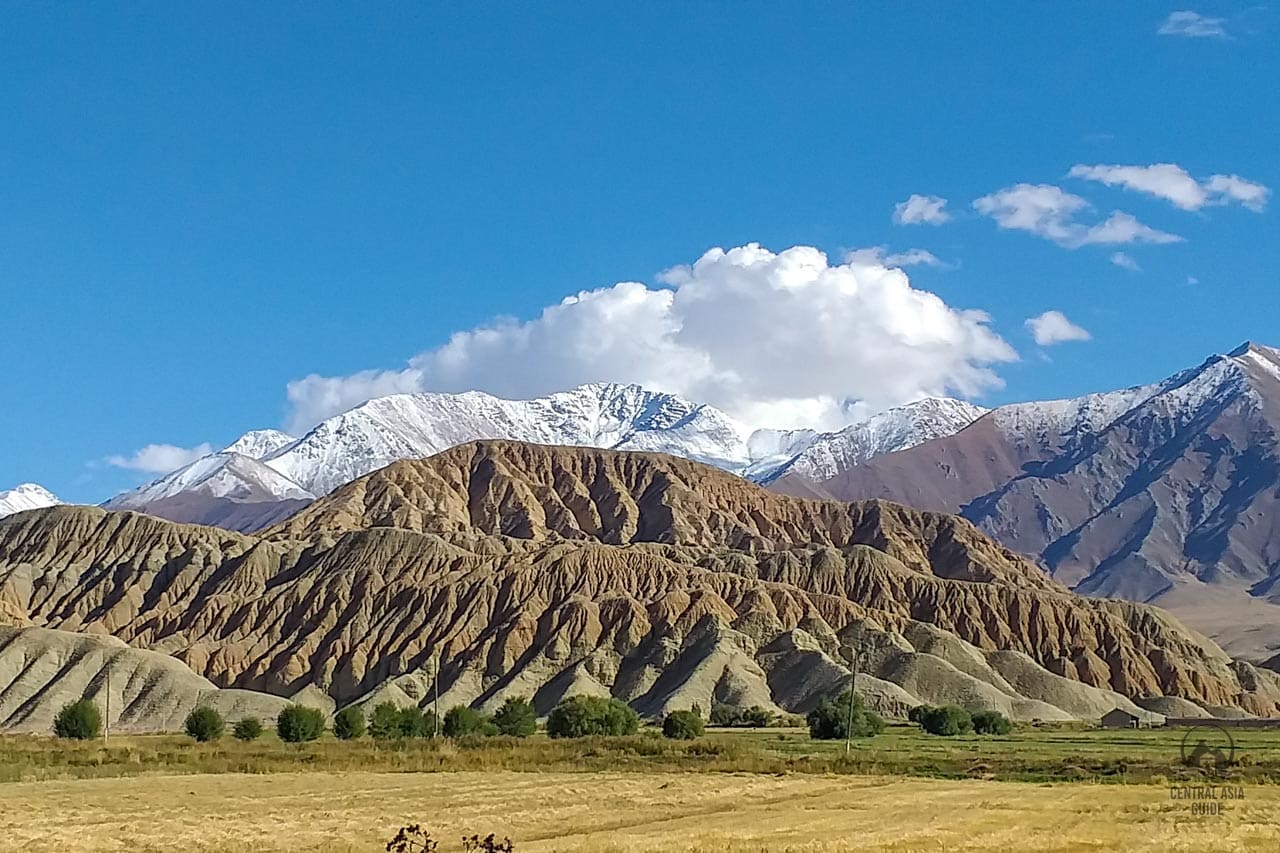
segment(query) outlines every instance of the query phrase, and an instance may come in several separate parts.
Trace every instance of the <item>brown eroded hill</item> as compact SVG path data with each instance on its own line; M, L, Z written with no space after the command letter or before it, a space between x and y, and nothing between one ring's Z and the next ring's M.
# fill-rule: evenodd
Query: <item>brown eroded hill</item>
M78 632L108 632L136 647L170 653L215 684L287 695L314 688L340 702L387 697L401 703L425 701L436 657L441 657L441 702L491 705L509 694L531 695L544 711L566 694L592 691L620 696L646 713L723 701L802 711L849 679L848 649L859 655L859 691L890 714L924 701L997 708L1022 719L1090 718L1137 697L1170 696L1268 714L1277 712L1280 678L1231 660L1215 646L1154 607L1076 597L960 519L879 502L850 505L779 497L711 468L665 456L482 441L423 460L397 463L342 488L261 537L89 508L53 508L0 520L0 620Z

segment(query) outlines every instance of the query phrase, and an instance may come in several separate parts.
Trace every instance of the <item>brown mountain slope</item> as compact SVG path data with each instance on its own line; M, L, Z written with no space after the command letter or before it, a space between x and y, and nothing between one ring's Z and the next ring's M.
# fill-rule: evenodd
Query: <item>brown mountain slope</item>
M111 634L139 647L171 653L217 684L289 695L313 685L338 700L387 697L399 702L424 701L436 655L441 658L442 701L491 704L512 693L532 695L543 709L570 692L606 692L626 699L646 713L722 700L802 710L849 678L844 647L861 653L859 688L884 710L898 713L921 701L958 701L1027 718L1093 717L1136 696L1166 695L1275 713L1280 680L1231 661L1213 645L1154 607L1077 598L962 521L879 503L851 506L783 499L709 468L660 456L485 442L384 469L317 503L264 539L90 508L58 508L0 520L0 616L11 622Z
M847 499L886 498L929 509L961 513L987 533L1017 551L1036 556L1055 577L1080 592L1166 605L1234 652L1262 660L1280 649L1280 438L1280 350L1248 345L1152 386L1056 403L1014 405L993 411L958 434L872 460L822 484L785 480L773 484L778 491Z

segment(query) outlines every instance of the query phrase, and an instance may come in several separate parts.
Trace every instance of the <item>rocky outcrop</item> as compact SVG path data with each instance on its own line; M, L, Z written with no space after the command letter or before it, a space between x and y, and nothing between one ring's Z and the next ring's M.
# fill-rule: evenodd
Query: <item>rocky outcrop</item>
M318 689L336 701L426 702L438 668L441 703L492 706L510 694L530 695L543 711L567 694L593 692L623 697L645 713L727 701L801 711L847 682L855 664L859 692L890 714L924 701L960 701L1030 719L1091 718L1136 696L1175 696L1201 704L1275 712L1280 679L1253 668L1243 672L1215 645L1153 607L1077 597L961 519L878 502L849 505L776 496L714 469L663 456L495 442L462 446L426 460L396 463L321 500L262 537L89 508L55 508L0 521L0 611L10 622L113 635L133 646L171 654L218 686L287 695Z

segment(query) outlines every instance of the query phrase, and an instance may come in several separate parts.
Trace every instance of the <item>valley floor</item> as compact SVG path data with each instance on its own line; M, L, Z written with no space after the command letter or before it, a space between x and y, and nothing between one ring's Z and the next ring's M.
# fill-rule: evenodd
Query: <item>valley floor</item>
M259 775L221 774L6 783L0 801L0 851L132 851L218 853L261 851L380 851L402 823L422 822L441 840L440 853L454 853L462 833L510 835L520 853L671 853L805 853L821 851L1176 850L1213 851L1274 850L1280 842L1280 785L1251 785L1218 816L1193 816L1190 802L1172 799L1167 785L1047 784L889 777L638 772L546 773L500 771L427 773L314 772Z

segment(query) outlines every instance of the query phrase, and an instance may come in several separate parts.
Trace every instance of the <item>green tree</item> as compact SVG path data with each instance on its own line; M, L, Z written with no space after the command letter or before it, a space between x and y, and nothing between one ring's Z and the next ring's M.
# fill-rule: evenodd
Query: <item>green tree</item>
M290 743L301 743L318 739L323 732L325 720L324 715L319 709L293 704L282 709L277 717L276 730L281 740Z
M251 717L246 717L238 721L233 728L233 736L238 740L245 742L252 741L260 737L263 731L263 726L259 719Z
M1012 731L1012 722L1000 712L992 710L977 711L971 715L973 730L978 734L1005 735Z
M639 718L634 710L618 699L581 695L567 698L553 709L547 719L547 732L552 738L581 737L595 735L631 735L639 729Z
M922 713L920 723L924 730L932 734L943 736L952 736L966 734L973 730L973 722L970 713L961 707L953 705L938 707L931 707Z
M423 709L417 706L409 706L398 710L398 724L399 736L405 738L427 738L434 737L437 731L437 721L434 713Z
M730 727L739 725L742 720L743 709L733 705L721 703L711 705L710 721L713 726Z
M662 731L664 736L671 739L692 740L702 736L704 732L704 725L700 716L692 711L676 710L667 714L663 721Z
M333 733L338 739L345 740L357 739L363 736L366 730L366 723L364 715L359 707L353 705L344 708L335 715L333 726Z
M523 738L534 734L537 729L537 716L535 708L528 700L521 697L508 697L503 704L493 716L493 721L499 733L504 735Z
M63 706L55 718L54 725L55 734L60 738L86 740L97 738L103 729L101 715L96 705L86 697Z
M742 713L742 724L749 727L767 727L773 724L775 717L774 713L760 706L756 705L748 708Z
M822 700L806 717L812 739L845 739L849 737L870 737L881 733L884 728L884 721L880 716L865 708L861 697L854 697L852 715L850 713L850 691L846 691L837 698L827 698ZM852 729L850 725L850 716L852 716Z
M444 716L442 730L444 735L451 738L456 738L474 735L491 735L497 733L496 726L486 715L465 705L459 705L450 709Z
M215 709L208 707L197 707L190 712L185 721L185 733L198 742L206 742L219 739L225 733L225 722L223 718Z
M393 702L385 701L375 706L370 715L368 725L368 731L375 740L385 740L397 738L402 736L400 726L401 719L399 710Z

